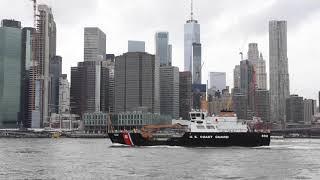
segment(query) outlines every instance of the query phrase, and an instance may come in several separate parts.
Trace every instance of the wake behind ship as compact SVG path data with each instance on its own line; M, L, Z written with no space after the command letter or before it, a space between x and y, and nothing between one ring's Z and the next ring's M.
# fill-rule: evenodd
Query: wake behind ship
M150 125L144 126L141 130L137 130L132 132L128 131L114 132L108 134L112 143L117 143L132 146L156 146L160 145L194 147L214 147L237 146L251 147L260 146L269 146L270 142L270 131L266 128L262 128L264 127L261 122L251 122L251 125L246 122L238 120L234 112L226 111L217 116L209 117L205 112L190 112L190 121L185 120L185 125L179 123L171 125Z

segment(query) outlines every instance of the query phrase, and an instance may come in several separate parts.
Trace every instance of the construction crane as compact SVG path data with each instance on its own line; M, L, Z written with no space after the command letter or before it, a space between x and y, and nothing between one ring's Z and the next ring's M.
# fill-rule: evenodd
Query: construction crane
M31 0L33 3L33 14L34 28L36 28L37 24L36 20L36 16L37 4L37 0Z
M241 62L243 59L243 52L241 50L239 53L241 57Z

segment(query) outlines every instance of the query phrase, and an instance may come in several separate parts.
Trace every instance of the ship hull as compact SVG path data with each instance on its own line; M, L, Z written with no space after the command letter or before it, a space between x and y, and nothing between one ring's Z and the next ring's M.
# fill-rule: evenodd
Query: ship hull
M136 133L122 132L120 133L108 133L110 139L113 143L117 143L132 146L157 146L162 145L173 146L196 147L218 147L237 146L248 147L265 146L269 146L270 142L270 133L252 132L235 133L227 132L216 133L208 132L186 132L183 136L179 137L158 138L156 137L149 138L144 138L141 133Z

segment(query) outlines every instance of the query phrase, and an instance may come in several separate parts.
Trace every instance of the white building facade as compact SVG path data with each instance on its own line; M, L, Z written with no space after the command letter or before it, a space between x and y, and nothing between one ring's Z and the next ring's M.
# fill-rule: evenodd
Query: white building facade
M63 113L70 112L70 88L66 73L60 76L59 83L59 113Z

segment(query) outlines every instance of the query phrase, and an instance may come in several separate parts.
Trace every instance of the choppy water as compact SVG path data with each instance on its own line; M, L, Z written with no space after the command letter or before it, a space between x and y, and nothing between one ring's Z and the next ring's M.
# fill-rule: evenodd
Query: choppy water
M108 139L0 139L0 179L320 179L320 139L297 139L273 140L270 147L248 148L231 147L227 148L195 148L173 147L144 147L134 148L118 146L112 146Z

